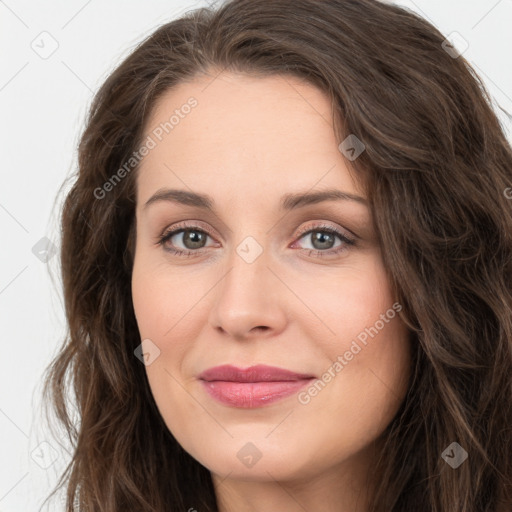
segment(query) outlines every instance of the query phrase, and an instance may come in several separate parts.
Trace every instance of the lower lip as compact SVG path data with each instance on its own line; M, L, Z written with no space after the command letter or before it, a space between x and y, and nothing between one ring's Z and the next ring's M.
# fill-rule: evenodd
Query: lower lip
M313 380L312 378L292 381L258 382L248 383L225 381L201 381L207 392L215 399L224 404L241 408L254 408L263 406L284 398L293 394Z

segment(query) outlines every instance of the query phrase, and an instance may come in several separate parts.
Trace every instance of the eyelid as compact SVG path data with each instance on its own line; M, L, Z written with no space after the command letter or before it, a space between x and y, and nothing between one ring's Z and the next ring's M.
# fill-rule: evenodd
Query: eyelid
M360 238L352 231L344 227L333 226L331 221L314 220L311 221L313 225L308 225L298 230L293 236L296 237L300 237L312 230L321 228L334 229L335 231L346 232L348 233L347 237L353 237L355 240ZM215 237L213 230L209 228L208 224L202 221L193 219L188 221L179 222L168 227L163 230L162 234L156 238L159 238L179 229L187 229L200 228L213 238Z
M195 228L199 228L210 236L210 237L215 238L215 236L212 229L208 227L208 225L202 221L196 220L190 220L176 223L169 226L165 228L161 234L157 236L157 239L164 237L173 232L178 231L189 229L190 230L194 230Z
M355 240L360 238L350 230L346 228L336 226L329 222L320 220L314 220L313 224L299 230L294 236L300 238L305 234L311 231L319 230L324 229L331 230L349 238Z

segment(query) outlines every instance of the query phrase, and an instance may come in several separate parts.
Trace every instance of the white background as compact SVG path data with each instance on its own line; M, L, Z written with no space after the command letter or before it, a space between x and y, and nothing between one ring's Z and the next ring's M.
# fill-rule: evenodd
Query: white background
M170 0L103 1L95 0L48 0L44 2L8 0L0 0L0 39L2 61L0 68L0 153L0 232L2 238L0 256L0 301L2 344L0 369L0 512L18 512L37 511L67 462L66 454L43 427L40 396L42 372L53 357L64 333L64 322L57 254L44 263L33 252L33 247L46 236L59 251L58 216L62 194L56 199L59 188L76 164L76 147L87 109L93 94L108 75L137 43L162 24L192 9L207 5L206 1L198 2ZM399 2L424 16L447 36L455 30L470 44L464 55L484 80L496 103L495 109L511 140L511 119L498 108L497 103L512 114L512 76L510 54L512 46L512 0L460 0L448 2L444 0L405 0ZM59 47L47 58L43 58L32 48L51 49L53 44ZM53 283L50 278L50 272L56 277ZM50 510L58 510L56 502Z

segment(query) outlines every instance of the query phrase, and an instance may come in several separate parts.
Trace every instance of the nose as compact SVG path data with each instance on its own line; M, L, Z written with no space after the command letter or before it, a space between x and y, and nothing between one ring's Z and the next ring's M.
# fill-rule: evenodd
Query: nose
M286 326L286 301L290 299L290 293L276 274L276 270L272 269L272 260L266 249L253 261L247 260L234 250L230 258L227 271L224 276L214 289L214 304L210 313L210 325L225 337L230 337L239 341L256 338L277 336Z

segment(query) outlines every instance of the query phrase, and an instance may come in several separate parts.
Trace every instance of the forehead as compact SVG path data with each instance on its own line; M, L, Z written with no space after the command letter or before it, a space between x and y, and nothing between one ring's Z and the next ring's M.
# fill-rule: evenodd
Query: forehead
M361 187L347 166L347 162L339 150L332 123L332 107L327 95L315 87L295 77L280 75L258 77L229 73L200 75L192 81L179 84L162 95L154 107L145 126L145 135L153 138L156 144L142 160L137 178L138 204L159 188L166 186L179 186L215 193L227 188L246 194L246 200L275 192L281 193L313 188L317 182L320 187L340 188L349 192L362 193Z

